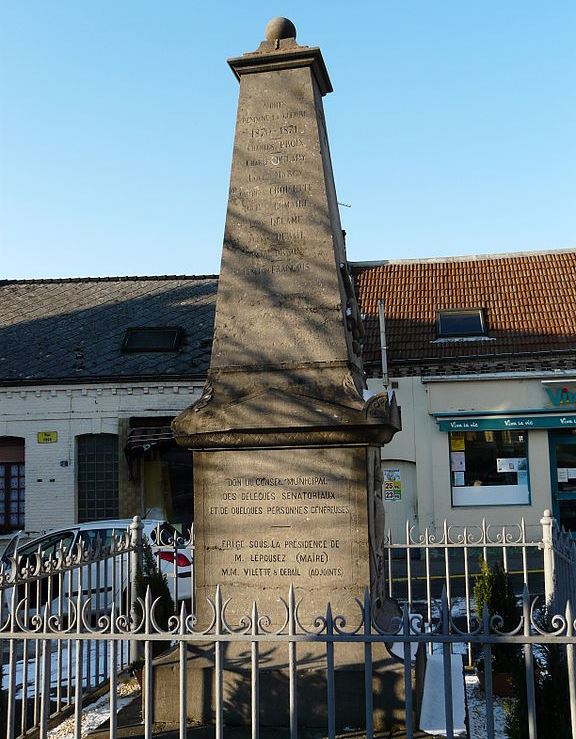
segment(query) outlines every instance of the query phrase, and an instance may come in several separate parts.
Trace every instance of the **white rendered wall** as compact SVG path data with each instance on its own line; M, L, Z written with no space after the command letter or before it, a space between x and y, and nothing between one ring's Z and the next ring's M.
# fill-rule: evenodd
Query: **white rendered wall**
M419 377L394 378L396 397L402 413L402 430L396 434L390 443L382 448L383 468L395 466L403 470L407 485L411 484L411 473L405 466L409 461L415 465L417 523L420 530L427 526L440 528L444 519L454 526L481 526L483 518L492 527L518 523L524 518L530 535L537 536L541 530L539 522L544 510L551 507L551 490L548 430L533 430L528 432L528 448L530 495L530 505L476 506L452 506L448 433L439 430L434 413L479 413L493 412L522 414L537 409L549 409L550 413L559 412L550 402L540 379L501 378L496 380L477 380L425 382ZM410 495L407 494L406 505L395 502L385 503L387 523L392 529L393 540L397 541L405 536L403 528L406 517L410 518ZM370 379L367 386L375 393L383 388L381 379Z
M25 531L29 533L41 532L75 523L77 514L75 451L77 435L89 433L118 433L119 419L134 416L169 416L177 414L196 400L201 393L202 383L181 383L143 384L89 385L49 386L26 389L0 389L0 436L15 436L25 439L26 491ZM58 432L57 443L38 443L37 436L40 431Z

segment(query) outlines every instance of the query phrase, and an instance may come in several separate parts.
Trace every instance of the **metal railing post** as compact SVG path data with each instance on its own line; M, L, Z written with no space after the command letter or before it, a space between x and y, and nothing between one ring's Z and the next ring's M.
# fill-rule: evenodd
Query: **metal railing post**
M523 645L526 685L526 693L528 720L529 739L537 739L536 708L535 681L535 676L532 645L528 642ZM531 619L530 600L527 587L525 584L522 597L523 625L523 635L529 637L531 634Z
M134 627L137 625L139 613L137 605L137 578L139 573L142 573L143 567L143 524L139 516L135 516L130 526L131 549L130 558L130 614ZM143 648L142 641L138 639L130 639L129 656L130 662L134 662L141 658L143 653Z
M545 597L546 604L550 606L554 600L555 592L555 561L553 539L553 529L555 522L550 510L546 509L540 522L542 526L542 537L543 553L544 575Z

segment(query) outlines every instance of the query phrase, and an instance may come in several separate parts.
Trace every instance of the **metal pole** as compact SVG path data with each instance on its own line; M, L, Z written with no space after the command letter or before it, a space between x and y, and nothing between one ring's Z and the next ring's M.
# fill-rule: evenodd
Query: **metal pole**
M526 684L526 690L528 721L529 739L537 739L536 712L536 702L534 680L534 667L531 644L525 643L523 647L524 653ZM530 606L528 590L525 584L523 591L522 599L523 619L523 630L525 636L530 636Z
M151 739L153 718L152 713L153 690L152 655L152 643L150 639L146 638L144 644L144 665L143 669L144 687L144 701L143 712L144 734L145 739ZM151 617L152 605L152 599L149 585L146 592L144 609L145 615L145 637L150 636L152 629L152 621Z
M110 739L116 739L117 733L117 671L118 667L117 660L117 641L112 637L109 643L110 655L110 663L109 684L110 694L109 702L110 712L109 729ZM110 634L113 636L116 630L116 607L113 599L111 606L110 619Z
M179 689L180 693L179 714L179 739L186 739L187 729L187 671L186 648L186 642L181 640L179 646ZM180 635L186 634L186 612L185 603L182 602L180 611L179 630Z
M296 642L290 639L289 644L289 701L290 723L290 739L297 739L298 733L297 691L297 665ZM296 614L295 595L293 585L291 585L289 592L289 636L294 636L296 633Z
M463 532L464 544L463 550L464 562L465 593L466 607L466 629L469 634L471 630L471 603L469 562L468 541L469 540L467 528L465 527ZM471 642L467 642L467 647L468 667L472 667L473 663L472 656L472 646Z
M335 739L336 734L335 713L335 687L334 664L334 643L327 638L326 644L327 680L327 700L328 722L328 739ZM330 601L327 606L326 623L326 631L327 637L333 636L333 616Z
M488 739L494 739L494 714L493 691L492 652L491 644L487 642L482 646L484 673L484 680L486 719L486 730ZM484 602L482 613L482 631L485 636L490 636L490 619L487 604Z
M382 380L383 384L386 388L389 382L388 377L387 354L387 350L385 330L385 312L383 300L378 300L378 306L379 328L380 334L381 356Z
M453 739L454 735L453 720L452 672L451 651L450 642L444 642L442 646L443 655L444 697L446 735L447 739ZM442 634L446 636L450 634L450 613L446 588L444 586L441 601L442 625Z
M546 509L540 522L542 526L542 539L543 549L544 571L545 598L547 606L550 606L554 598L555 572L555 566L553 542L553 527L555 523L550 510Z
M215 739L222 739L223 735L223 667L222 642L217 639L214 644L214 662L215 666L214 677L215 717ZM221 592L219 584L216 590L215 602L216 614L215 633L218 637L222 634L223 624L222 625L223 605Z
M407 584L407 595L408 607L411 611L412 607L412 583L411 560L410 535L410 522L411 521L407 520L405 529L406 541L406 562Z
M412 668L411 641L405 641L403 646L404 666L405 713L406 729L406 739L413 739L413 717L412 694ZM402 622L402 629L404 636L408 637L411 632L411 628L409 612L407 605L403 605Z
M83 579L83 567L80 567L78 573L78 592L76 602L76 615L75 666L75 689L74 722L74 735L75 739L80 739L81 735L82 702L83 686L83 641L81 637L82 631L82 601Z
M251 645L251 735L252 739L258 739L260 734L259 729L259 641L253 641ZM257 636L259 632L259 616L256 603L254 600L252 610L252 635Z
M371 638L372 630L372 606L369 592L366 586L364 594L363 609L364 635L369 638L364 642L365 692L366 732L366 739L373 739L373 704L372 681L372 642Z
M143 567L143 524L139 516L134 516L132 523L130 525L131 550L130 557L130 614L133 626L137 625L139 612L137 605L137 578L139 573L142 573ZM141 640L137 639L131 639L129 645L129 658L132 663L141 658L143 650Z

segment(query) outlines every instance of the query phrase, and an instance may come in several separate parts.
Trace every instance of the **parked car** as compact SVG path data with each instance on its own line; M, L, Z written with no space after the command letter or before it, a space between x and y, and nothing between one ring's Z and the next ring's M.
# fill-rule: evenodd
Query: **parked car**
M118 519L82 523L49 532L41 536L24 540L21 534L17 534L10 540L3 553L0 562L5 573L12 567L15 554L21 570L27 565L35 565L38 553L44 562L61 552L65 555L76 554L80 544L84 550L92 553L105 552L111 545L113 536L120 538L130 527L132 519ZM179 601L191 599L193 591L193 561L192 528L186 528L180 532L170 523L158 520L143 519L143 540L148 542L161 572L165 573L172 598ZM113 599L118 609L127 609L128 585L127 554L107 557L99 565L94 563L83 568L82 577L83 600L90 593L92 614L107 612ZM77 599L79 586L79 568L74 568L70 575L46 577L26 585L18 584L17 603L26 598L29 609L36 610L38 603L43 606L50 598L53 612L57 612L61 587L72 600ZM8 606L12 597L12 587L3 589L2 598L3 606ZM66 608L66 596L62 602Z

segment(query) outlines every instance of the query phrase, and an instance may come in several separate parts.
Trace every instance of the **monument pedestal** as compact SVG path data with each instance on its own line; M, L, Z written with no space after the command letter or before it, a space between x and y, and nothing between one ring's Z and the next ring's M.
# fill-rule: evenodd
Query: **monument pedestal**
M403 663L389 653L384 644L373 646L372 696L374 731L391 731L405 726L405 689ZM324 646L298 645L297 710L299 727L325 729L328 724L326 659ZM260 727L286 728L290 725L289 696L288 647L278 648L265 644L259 675ZM342 732L345 728L362 730L366 727L365 701L365 684L363 648L358 644L354 661L338 659L338 646L348 649L348 645L335 645L335 729ZM225 650L223 680L224 723L229 726L251 725L251 671L245 667L250 664L250 644ZM213 725L215 708L213 643L204 648L192 647L188 649L186 714L189 722L200 725ZM172 722L179 712L179 658L177 649L155 661L154 674L155 683L153 713L155 722ZM413 706L416 706L419 689L412 677Z
M195 525L195 568L198 629L207 626L213 616L208 602L220 584L224 598L231 599L226 611L230 624L237 624L243 616L250 616L253 601L257 604L260 614L269 617L273 628L283 623L284 615L279 599L287 599L290 586L294 586L297 599L301 599L300 614L303 623L325 614L328 601L339 613L359 615L355 599L359 594L359 583L368 584L370 575L368 556L368 514L366 502L366 448L336 448L236 450L194 453Z

